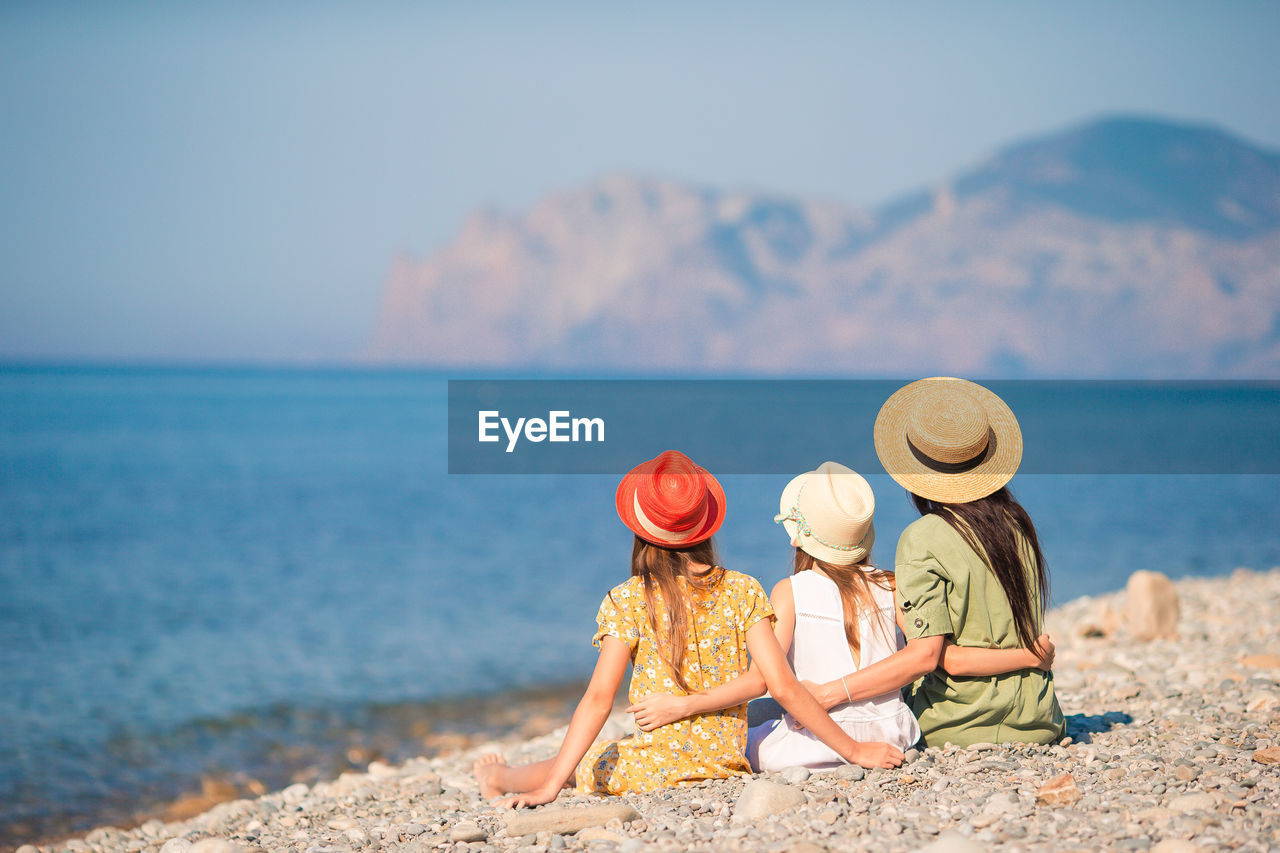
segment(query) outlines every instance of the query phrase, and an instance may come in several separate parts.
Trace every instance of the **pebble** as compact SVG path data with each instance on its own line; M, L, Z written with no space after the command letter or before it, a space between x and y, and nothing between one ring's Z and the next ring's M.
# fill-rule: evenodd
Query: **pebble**
M779 784L763 779L758 779L746 784L735 805L733 815L735 820L755 820L794 808L805 803L807 799L804 792L793 786Z
M802 783L809 778L811 772L808 768L798 766L785 768L779 774L788 784L795 785Z
M842 765L831 774L834 778L851 781L860 781L865 778L866 772L862 767L855 765Z
M1040 787L1036 794L1036 802L1041 805L1056 806L1071 805L1081 800L1082 796L1071 773L1065 773L1051 779Z
M578 808L556 808L546 807L526 812L509 813L505 818L507 834L513 836L548 832L564 834L574 833L592 826L606 825L615 820L622 824L638 819L640 815L632 806L623 804L594 805Z
M1175 812L1212 811L1216 808L1216 801L1212 795L1205 793L1190 793L1172 799L1168 804L1168 808Z
M566 732L563 728L529 740L516 739L397 766L375 760L364 773L347 773L332 781L294 785L251 801L229 801L196 818L173 823L151 820L128 830L101 828L81 839L19 848L15 853L255 853L280 850L295 853L416 853L435 850L475 853L672 853L683 850L785 853L875 849L885 853L1092 850L1188 853L1221 849L1280 850L1280 667L1261 666L1280 651L1280 570L1177 581L1177 637L1138 642L1121 617L1101 632L1080 630L1101 612L1125 613L1124 592L1070 602L1048 613L1046 628L1057 643L1055 685L1067 722L1067 735L1056 745L991 745L907 750L908 769L870 771L850 765L824 772L733 778L607 799L564 791L555 803L518 813L500 810L480 798L469 768L480 752L501 751L512 764L552 757ZM625 715L614 715L609 727L624 734L630 724ZM781 788L785 801L752 792Z

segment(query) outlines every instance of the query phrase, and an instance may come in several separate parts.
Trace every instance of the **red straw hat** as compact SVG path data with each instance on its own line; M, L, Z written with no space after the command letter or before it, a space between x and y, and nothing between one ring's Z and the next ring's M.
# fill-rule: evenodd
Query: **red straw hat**
M683 548L705 541L717 531L724 520L726 508L723 488L711 474L678 451L666 451L655 458L640 464L622 478L616 493L617 512L625 525L643 540L662 547Z

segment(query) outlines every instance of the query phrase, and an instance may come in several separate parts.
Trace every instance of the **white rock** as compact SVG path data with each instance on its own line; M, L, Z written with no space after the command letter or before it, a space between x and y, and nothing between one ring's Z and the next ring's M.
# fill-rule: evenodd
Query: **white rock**
M191 842L184 838L173 838L165 842L165 843L160 849L160 853L189 853L192 846Z
M239 844L223 839L205 839L191 846L190 853L244 853L244 848Z
M297 783L287 787L281 791L281 797L285 803L295 803L306 797L310 790L306 784L301 783Z
M1180 839L1169 839L1159 842L1149 849L1149 853L1201 853L1201 848L1189 841Z
M735 821L754 820L794 808L807 802L803 791L791 786L768 781L763 779L758 779L746 784L735 805L733 817Z
M945 830L933 842L920 849L919 853L987 853L987 847L971 840L955 830Z
M1136 639L1145 640L1176 637L1179 614L1179 600L1176 587L1168 577L1158 572L1139 570L1131 575L1126 587L1126 621L1130 632Z
M796 785L804 782L810 777L811 773L808 768L800 766L794 766L783 769L779 775L789 784Z
M1205 793L1188 793L1175 798L1168 804L1168 808L1176 812L1213 811L1216 807L1216 800L1212 795Z

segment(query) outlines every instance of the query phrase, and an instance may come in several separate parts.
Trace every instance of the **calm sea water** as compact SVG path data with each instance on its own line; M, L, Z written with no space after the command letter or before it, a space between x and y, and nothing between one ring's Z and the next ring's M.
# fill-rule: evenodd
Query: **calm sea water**
M601 595L626 576L631 537L613 514L613 476L448 476L445 377L416 373L0 368L0 748L0 838L47 829L76 814L86 826L145 797L179 792L204 772L254 772L269 750L305 749L378 724L392 707L401 715L430 714L427 700L481 695L586 676L595 658L589 640ZM1040 529L1058 601L1120 587L1133 569L1155 569L1176 577L1280 565L1280 476L1027 476L1012 484ZM772 520L785 476L724 476L730 511L720 539L723 563L772 583L787 572L791 549ZM878 552L889 563L897 532L915 516L904 493L886 477L876 475ZM1116 411L1098 416L1139 419L1142 413Z

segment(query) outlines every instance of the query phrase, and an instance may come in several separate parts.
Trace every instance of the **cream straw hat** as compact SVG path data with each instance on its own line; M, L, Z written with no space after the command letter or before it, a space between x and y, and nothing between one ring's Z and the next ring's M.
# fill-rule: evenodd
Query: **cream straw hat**
M865 559L874 541L873 517L875 505L873 492L865 479L851 469L837 463L828 461L819 466L817 470L800 475L789 482L782 492L779 512L774 522L780 522L802 550L819 560L834 565L852 565Z
M996 492L1011 480L1020 463L1023 446L1019 425L1010 408L996 394L976 383L960 379L942 377L918 380L898 390L884 403L875 421L874 438L878 457L891 477L911 492L931 500L946 503L969 503Z

